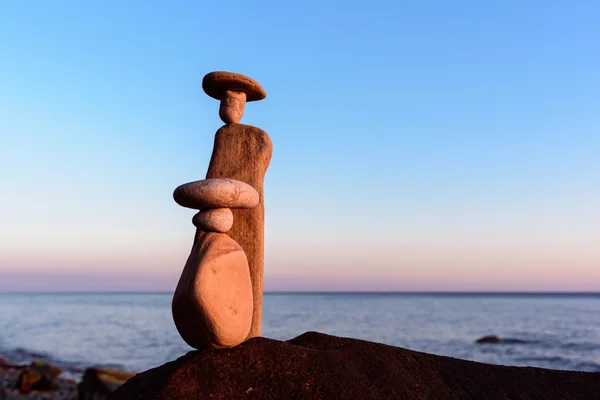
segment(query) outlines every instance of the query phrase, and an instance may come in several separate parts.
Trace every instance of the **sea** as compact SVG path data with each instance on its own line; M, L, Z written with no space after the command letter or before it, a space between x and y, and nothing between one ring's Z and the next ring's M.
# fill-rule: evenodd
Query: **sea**
M333 335L368 340L424 352L501 365L531 366L555 369L600 372L600 294L466 293L265 293L264 298L262 336L286 341L308 331L317 331ZM178 335L171 316L171 293L0 293L0 356L17 363L24 363L34 359L41 359L74 371L80 371L90 366L101 366L136 372L155 367L179 357L192 350ZM475 340L485 335L496 335L507 342L479 344Z

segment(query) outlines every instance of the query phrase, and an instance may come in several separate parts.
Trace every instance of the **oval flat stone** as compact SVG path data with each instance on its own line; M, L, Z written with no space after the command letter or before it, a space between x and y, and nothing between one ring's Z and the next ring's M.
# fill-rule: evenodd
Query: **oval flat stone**
M252 287L247 258L241 246L227 234L210 232L201 235L193 248L184 268L173 297L172 308L174 322L182 338L191 346L198 349L233 347L243 342L248 335L252 322L253 304Z
M229 231L233 225L233 214L230 208L216 208L214 209L210 209L202 210L193 217L192 222L198 228L206 232L215 232L224 233Z
M201 180L184 184L176 188L173 194L174 199L180 206L199 210L209 208L252 208L259 204L259 195L257 191L247 183L231 179L222 178Z
M267 93L257 81L247 76L237 73L222 71L215 71L204 76L202 83L202 87L206 94L218 100L222 99L226 90L241 92L246 94L248 102L265 99Z

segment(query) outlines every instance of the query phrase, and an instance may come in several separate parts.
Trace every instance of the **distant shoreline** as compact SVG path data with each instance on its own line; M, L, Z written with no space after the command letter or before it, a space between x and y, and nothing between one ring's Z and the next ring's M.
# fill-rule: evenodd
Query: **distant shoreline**
M575 292L541 291L530 292L516 291L491 291L487 292L483 291L265 291L264 295L378 295L401 296L462 296L503 297L503 296L514 297L600 297L600 292ZM0 295L6 294L39 295L161 295L172 294L172 291L64 291L6 291L0 290Z

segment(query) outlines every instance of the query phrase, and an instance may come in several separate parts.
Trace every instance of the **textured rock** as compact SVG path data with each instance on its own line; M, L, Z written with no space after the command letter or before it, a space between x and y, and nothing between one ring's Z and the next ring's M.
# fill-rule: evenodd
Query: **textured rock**
M38 360L28 364L17 363L6 360L0 366L0 400L50 399L63 400L72 400L77 399L76 384L74 380L67 376L60 376L60 368L42 362ZM22 386L28 383L21 379L23 370L29 370L36 369L41 365L43 370L37 373L40 379L35 379L35 382L29 381L30 387ZM18 391L20 386L28 394L22 394ZM44 374L47 378L41 378ZM26 353L22 353L19 358ZM30 375L27 380L32 376Z
M190 346L200 349L211 347L229 347L239 345L247 336L252 322L252 288L246 255L238 243L225 234L209 232L199 236L193 248L180 278L173 298L172 309L175 324L181 336Z
M245 251L249 265L252 284L254 306L252 320L252 326L248 337L260 336L261 327L264 263L264 208L263 185L265 174L270 162L272 151L272 143L267 133L257 127L241 124L222 126L216 133L213 151L206 178L229 178L244 182L252 186L259 194L259 205L250 209L233 209L234 223L232 228L228 233Z
M250 185L242 181L233 179L206 179L183 184L176 188L173 194L174 199L180 206L199 210L209 208L252 208L259 204L259 193Z
M228 124L238 123L241 119L244 113L245 106L246 100L246 94L242 92L237 92L226 90L220 104L219 115L222 121Z
M233 224L233 214L230 208L218 208L214 209L210 209L202 210L193 217L192 221L195 226L203 231L224 233L230 230Z
M245 93L248 101L250 102L264 99L266 96L266 92L258 82L251 78L241 74L222 71L208 73L203 79L202 86L205 93L214 98L220 101L224 96L226 90Z
M117 370L102 368L87 368L81 381L77 386L78 399L82 400L93 399L104 399L108 394L112 393L120 387L121 385L134 376L134 374Z
M33 361L19 376L17 386L22 393L27 393L33 390L53 390L58 388L58 376L63 370L59 368L41 361Z
M31 398L28 396L22 395L16 392L14 392L4 388L0 388L0 400L28 400Z
M552 399L571 400L598 399L600 391L600 373L558 371L535 368L497 366L427 354L371 342L330 336L313 332L309 332L297 338L284 342L262 338L254 338L233 349L198 351L191 352L177 360L139 374L114 393L111 399L167 400L186 399L410 399L478 400L495 399Z

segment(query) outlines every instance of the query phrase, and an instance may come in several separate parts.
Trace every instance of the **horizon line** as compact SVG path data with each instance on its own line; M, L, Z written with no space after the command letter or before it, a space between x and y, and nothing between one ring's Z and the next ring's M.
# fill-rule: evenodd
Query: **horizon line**
M365 290L334 290L326 291L320 290L316 291L306 290L297 290L288 291L280 290L274 291L264 291L263 294L268 295L279 295L283 294L288 295L589 295L600 296L600 291L508 291L504 290L490 291L463 291L459 290L455 291L450 290L442 291L393 291L385 290L381 291ZM148 291L98 290L88 291L66 290L47 291L27 290L0 290L0 294L88 294L92 295L111 294L135 294L139 295L150 294L173 294L174 291L161 290L153 291Z

